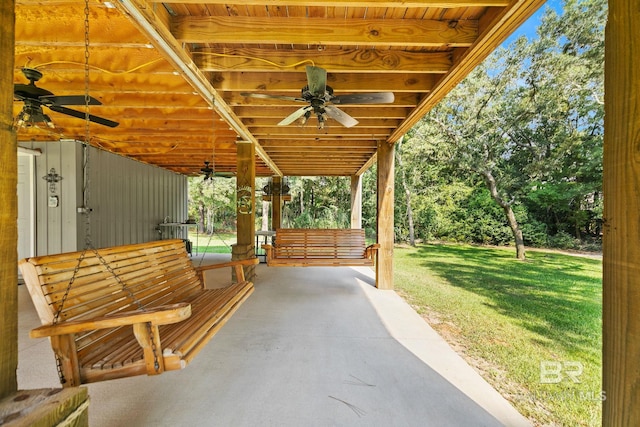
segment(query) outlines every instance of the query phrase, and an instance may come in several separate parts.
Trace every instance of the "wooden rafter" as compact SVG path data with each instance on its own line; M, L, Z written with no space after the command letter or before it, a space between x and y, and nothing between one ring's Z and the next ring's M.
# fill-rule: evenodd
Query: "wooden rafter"
M90 94L103 104L91 107L91 113L116 120L121 124L115 129L91 124L91 143L107 150L189 175L198 175L203 162L211 157L213 143L216 147L216 167L233 169L237 141L248 141L255 145L257 175L360 175L375 162L378 141L393 142L434 105L490 51L541 4L541 0L412 0L401 2L386 0L251 0L235 3L219 0L119 0L108 4L101 0L90 0ZM45 75L37 84L61 96L84 93L84 65L83 0L17 0L14 83L26 83L19 67L36 67ZM302 101L248 97L244 92L299 98L308 82L304 67L314 65L327 70L327 83L337 95L392 91L395 100L387 104L349 104L337 106L359 123L348 129L329 118L324 129L318 129L315 115L305 126L279 126L280 121L305 105ZM59 138L84 139L84 121L50 111L56 129L24 129L19 132L19 139L41 141ZM22 102L14 103L14 116L23 109Z
M220 16L214 17L179 17L172 19L171 30L177 41L191 43L233 43L256 44L278 43L335 45L426 47L453 46L468 47L476 40L478 32L478 23L473 21L455 21L445 22L436 20L406 19L371 19L353 20L344 18L336 19L315 18L231 17Z

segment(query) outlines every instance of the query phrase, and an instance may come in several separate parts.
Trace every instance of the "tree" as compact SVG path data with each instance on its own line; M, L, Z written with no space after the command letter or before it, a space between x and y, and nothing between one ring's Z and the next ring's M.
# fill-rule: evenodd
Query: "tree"
M408 224L408 236L410 245L415 247L415 235L414 222L411 199L412 199L412 193L408 184L405 169L402 160L401 150L402 144L402 139L397 143L395 152L396 160L400 174L402 184L406 200L406 216Z
M484 181L493 199L503 210L514 239L517 259L525 259L524 238L512 206L518 200L512 188L517 187L508 173L507 163L512 149L508 134L503 131L504 100L503 96L517 80L519 69L517 58L522 52L523 43L520 42L517 49L510 51L501 50L499 55L494 55L474 70L469 77L448 95L446 99L424 117L415 136L436 141L448 155L450 162L454 163L459 173L473 173Z
M601 212L602 95L604 22L606 18L606 0L568 0L562 17L549 8L545 14L537 38L533 42L521 37L505 49L498 49L459 85L407 135L415 147L419 142L432 149L426 151L430 163L441 163L440 170L473 186L476 179L483 182L495 203L499 205L512 232L518 258L524 258L524 236L517 218L518 214L532 222L525 228L538 231L538 226L529 226L540 221L546 224L548 233L567 233L580 238L584 232L598 235L598 222ZM409 158L403 159L409 170L419 167ZM445 179L440 179L440 187L448 185ZM414 187L417 194L421 193L420 187Z
M235 223L236 210L235 201L235 179L215 177L210 180L205 181L199 177L189 178L189 216L196 219L199 226L199 232L204 233L212 233L217 230L224 229L235 229Z

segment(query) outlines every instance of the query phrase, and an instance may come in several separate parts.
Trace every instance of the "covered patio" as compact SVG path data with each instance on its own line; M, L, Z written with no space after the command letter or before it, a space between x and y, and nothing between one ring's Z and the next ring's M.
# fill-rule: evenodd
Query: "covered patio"
M0 313L0 397L11 399L20 389L58 386L47 341L30 342L25 334L35 320L17 286L17 146L38 156L39 144L68 143L127 159L174 176L171 194L180 194L187 176L196 176L208 161L221 173L232 173L248 200L255 196L255 178L315 175L350 176L354 203L358 203L360 175L377 164L377 241L380 245L375 290L371 275L349 269L322 270L322 276L293 269L274 271L258 266L255 294L220 333L190 369L153 378L141 377L90 385L93 425L113 425L202 424L281 424L286 417L294 424L371 424L516 425L521 420L486 384L474 385L479 377L439 340L414 313L415 322L398 328L391 320L407 309L390 290L393 286L394 143L544 2L540 0L362 1L254 1L231 5L219 0L150 0L88 1L92 9L85 20L85 2L75 0L10 0L1 2L0 137L0 204ZM640 261L638 119L640 12L633 0L610 0L607 39L604 189L605 194L603 336L604 426L636 426L640 420L638 360L640 356ZM345 112L360 122L357 126L319 128L311 127L279 126L279 122L301 106L298 101L279 102L278 97L297 96L307 82L302 63L309 60L328 71L327 82L342 93L394 92L394 104L344 108ZM121 123L116 130L73 117L52 115L54 129L37 113L38 126L15 129L16 118L25 119L24 100L15 99L15 84L28 84L21 68L52 66L38 84L60 96L81 95L86 90L103 103L90 111ZM56 214L56 225L78 220L92 208L73 198L49 198L45 187L43 212ZM148 232L168 213L157 207L159 197L148 198L155 206L138 208L155 216L147 221L129 217L102 222L104 235L113 238L118 224L138 224ZM238 218L237 258L254 256L255 218L246 212ZM82 170L60 151L54 154L78 176L64 175L71 196L83 195ZM157 194L167 193L167 177L147 179ZM141 200L121 188L103 196L108 200L125 193L130 204ZM80 226L77 234L63 233L79 247L84 237ZM97 68L85 75L87 50ZM128 205L112 202L118 213L136 211ZM266 98L246 96L246 92L271 96ZM108 170L101 175L111 178L119 174ZM86 20L92 21L91 31L84 30ZM172 219L187 220L180 211ZM184 207L172 201L176 212Z
M89 415L92 427L123 426L213 425L242 426L269 425L287 426L365 425L370 426L410 425L419 426L529 426L529 422L487 383L430 328L424 320L393 291L375 289L373 271L369 268L269 268L262 263L257 269L256 291L187 369L154 377L136 377L87 385L91 400ZM57 387L58 381L51 349L46 339L34 340L28 338L28 330L40 324L26 291L22 286L19 292L19 351L18 382L24 388ZM211 279L227 281L228 271L216 273ZM207 256L207 262L229 256Z

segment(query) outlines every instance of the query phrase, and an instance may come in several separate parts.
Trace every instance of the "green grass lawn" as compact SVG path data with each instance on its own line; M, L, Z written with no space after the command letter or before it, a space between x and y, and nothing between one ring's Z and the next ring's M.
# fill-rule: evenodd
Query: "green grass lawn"
M602 297L601 260L543 251L528 251L526 262L515 260L515 250L458 245L427 244L416 247L395 247L395 286L399 293L499 391L523 414L539 425L582 426L600 426L601 402L601 321Z
M195 233L189 235L189 240L191 240L193 245L192 250L193 254L212 253L231 253L231 245L236 243L236 233L214 233L213 235L199 234L197 237Z

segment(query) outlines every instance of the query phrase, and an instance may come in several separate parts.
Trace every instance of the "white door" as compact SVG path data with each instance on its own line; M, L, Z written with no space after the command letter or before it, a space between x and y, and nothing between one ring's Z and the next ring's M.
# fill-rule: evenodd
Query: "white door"
M18 183L17 187L18 199L18 239L17 250L19 259L36 255L35 250L36 235L35 230L35 175L35 158L33 154L18 152Z

